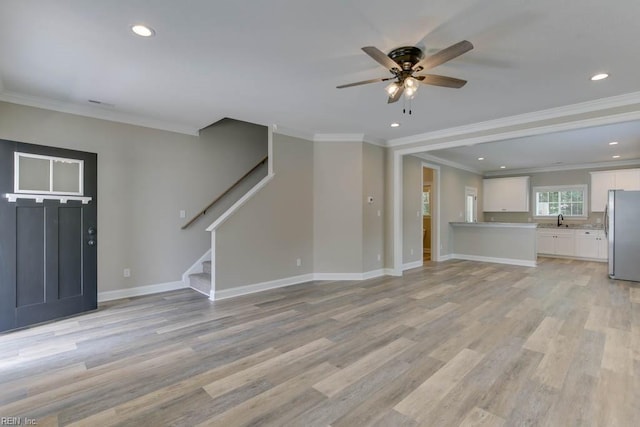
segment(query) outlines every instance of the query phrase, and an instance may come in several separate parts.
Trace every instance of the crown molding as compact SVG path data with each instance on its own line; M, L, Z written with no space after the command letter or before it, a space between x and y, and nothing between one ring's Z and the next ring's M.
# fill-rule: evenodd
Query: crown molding
M466 171L480 175L483 175L482 171L473 168L462 164L441 158L436 156L423 153L417 153L412 156L418 157L424 160L435 163Z
M336 134L320 133L316 133L313 138L313 142L359 142L366 143L382 147L387 147L386 140L363 134Z
M315 142L363 142L365 138L365 134L341 134L319 133L315 133L313 140Z
M387 141L381 138L377 138L372 136L365 135L363 139L363 142L373 145L379 146L385 148L387 147Z
M512 116L451 128L444 129L411 136L387 140L387 147L396 147L443 138L458 136L479 132L494 130L538 122L546 120L600 111L612 108L617 108L636 104L640 104L640 91L627 94L574 104Z
M601 162L577 164L568 164L553 166L535 168L517 169L506 171L493 171L482 173L481 174L486 177L491 177L511 175L517 175L527 173L535 173L550 172L570 170L590 169L615 168L629 166L640 166L640 159L635 159L631 160L627 160L606 162Z
M287 136L291 137L310 141L314 141L314 134L312 133L279 125L275 124L273 126L273 133Z
M179 123L173 123L166 121L109 110L98 107L80 105L75 103L54 100L6 91L0 93L0 101L33 107L92 118L144 127L177 133L197 136L199 133L199 129L195 127Z

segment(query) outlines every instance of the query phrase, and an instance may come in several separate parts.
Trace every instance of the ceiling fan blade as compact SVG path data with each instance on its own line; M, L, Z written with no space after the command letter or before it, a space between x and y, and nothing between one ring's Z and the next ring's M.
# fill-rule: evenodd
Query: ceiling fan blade
M373 59L386 68L390 70L396 69L400 72L401 66L394 61L388 56L377 48L372 46L368 46L361 49L366 53Z
M361 85L378 82L381 82L393 79L396 77L390 77L388 78L379 78L362 81L357 82L348 84L340 85L336 87L338 88L344 88Z
M465 53L474 47L472 43L466 40L464 40L440 51L433 55L423 59L417 63L411 68L414 70L427 70L451 60Z
M398 101L402 95L404 91L404 86L400 86L400 87L394 95L389 97L387 102L389 103L393 103Z
M424 84L446 87L451 88L460 88L464 86L468 81L451 77L429 74L421 76L415 76L414 78L420 81Z

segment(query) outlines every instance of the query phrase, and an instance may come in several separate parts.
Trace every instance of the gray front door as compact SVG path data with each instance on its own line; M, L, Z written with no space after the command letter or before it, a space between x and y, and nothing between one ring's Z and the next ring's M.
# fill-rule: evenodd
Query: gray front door
M0 140L0 332L72 315L97 308L97 154L10 141ZM13 198L6 196L16 194L14 169L16 152L26 155L78 160L83 164L79 178L85 203L70 196L66 201L60 194L41 198ZM38 170L37 161L34 174L46 178L47 171Z

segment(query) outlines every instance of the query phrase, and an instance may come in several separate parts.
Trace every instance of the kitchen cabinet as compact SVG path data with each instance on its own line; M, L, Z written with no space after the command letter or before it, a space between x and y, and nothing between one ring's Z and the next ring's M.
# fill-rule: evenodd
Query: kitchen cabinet
M612 189L633 190L640 190L640 169L619 169L621 170L601 171L591 172L591 212L603 212L607 203L608 191Z
M550 230L542 229L537 231L537 253L542 254L568 256L575 256L575 239L574 230L558 229L557 230L551 229Z
M529 212L529 176L521 177L483 179L483 211L488 212Z
M593 260L606 261L608 258L608 241L604 234L603 230L585 229L565 229L567 228L549 229L543 228L537 230L537 253L543 255L553 255L567 257L583 258Z
M575 230L575 257L603 260L608 260L608 243L603 231L601 230Z

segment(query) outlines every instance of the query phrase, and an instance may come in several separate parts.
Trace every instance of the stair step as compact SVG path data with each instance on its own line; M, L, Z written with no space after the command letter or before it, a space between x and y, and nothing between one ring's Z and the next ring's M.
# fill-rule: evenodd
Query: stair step
M195 274L189 274L190 287L208 296L210 295L211 287L211 274L207 273L199 273Z
M202 264L203 268L203 272L210 274L211 274L211 261L204 261Z

